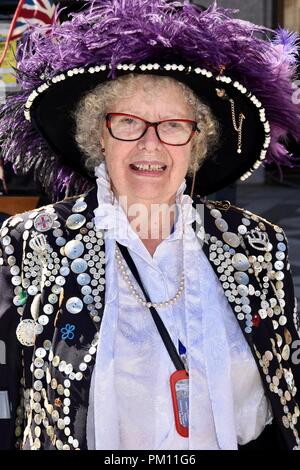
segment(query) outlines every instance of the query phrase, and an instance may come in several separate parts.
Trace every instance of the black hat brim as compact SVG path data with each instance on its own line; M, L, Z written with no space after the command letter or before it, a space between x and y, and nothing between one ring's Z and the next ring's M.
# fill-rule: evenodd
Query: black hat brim
M213 114L220 124L220 136L218 148L213 155L209 155L198 172L196 178L195 193L203 196L211 194L231 184L253 169L255 164L259 160L265 141L266 135L263 124L260 118L259 109L250 98L250 94L243 93L231 84L218 81L213 77L209 78L201 74L189 73L184 73L177 70L160 70L135 71L135 73L152 74L164 76L171 76L189 86L199 97L206 104L211 108ZM98 84L107 80L107 72L88 73L76 74L50 86L35 99L30 111L33 123L52 149L62 161L66 165L87 178L91 179L84 165L85 158L75 142L75 124L73 116L78 102L82 95L92 89ZM216 89L224 89L228 97L233 99L235 106L236 116L243 112L245 119L242 130L242 154L237 153L238 143L238 134L233 125L232 111L229 100L218 97ZM118 72L118 76L128 73L122 70Z

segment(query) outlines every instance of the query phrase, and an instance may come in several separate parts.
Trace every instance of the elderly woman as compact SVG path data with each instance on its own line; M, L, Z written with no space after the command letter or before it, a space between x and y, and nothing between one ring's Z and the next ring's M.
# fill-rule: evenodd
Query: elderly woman
M87 156L86 165L93 173L102 160L106 162L97 169L97 176L106 176L102 173L107 172L110 178L112 192L120 202L124 195L125 212L148 251L152 256L160 242L169 235L174 221L174 205L176 201L176 195L187 173L194 175L201 165L208 152L217 141L218 125L211 112L188 87L172 78L149 75L145 77L131 74L111 82L99 85L80 101L75 117L77 125L76 140L83 153ZM99 185L99 192L104 185L102 181Z
M299 331L284 230L249 212L230 205L230 201L210 202L192 194L208 195L240 177L247 178L266 156L277 163L290 158L278 140L288 132L299 138L299 112L292 100L292 37L288 53L280 46L280 32L275 44L256 38L254 33L264 29L232 19L228 11L213 7L202 13L192 6L160 1L89 1L85 11L75 14L72 20L32 34L18 54L22 94L9 99L0 116L0 133L4 157L17 167L35 168L37 176L57 200L64 192L68 197L59 202L9 219L1 229L0 311L2 355L0 405L1 447L32 449L236 449L299 448L299 369L296 346ZM274 58L286 66L275 69ZM273 95L271 105L268 97L271 86ZM243 65L237 58L243 50Z

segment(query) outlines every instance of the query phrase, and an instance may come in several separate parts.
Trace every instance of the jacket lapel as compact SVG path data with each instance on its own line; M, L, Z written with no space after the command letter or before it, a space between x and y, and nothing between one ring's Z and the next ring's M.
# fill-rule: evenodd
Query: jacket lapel
M238 226L240 221L228 221L226 215L226 205L218 208L211 203L204 206L204 219L205 241L203 245L203 250L222 286L225 295L232 308L234 314L250 346L252 346L252 338L253 330L257 322L257 314L259 307L259 299L254 294L258 289L257 281L253 276L252 269L248 259L245 245L242 238L238 233ZM227 232L222 232L217 228L216 223L220 226L228 227ZM252 294L250 302L250 294ZM226 239L227 243L223 240Z
M104 309L104 245L103 234L95 231L93 223L93 211L97 201L95 188L86 195L66 200L58 209L61 213L64 225L62 228L66 242L64 246L60 248L60 268L63 286L63 295L60 296L59 307L55 320L55 331L49 356L49 367L47 373L47 379L48 387L45 399L45 407L54 421L53 426L48 426L47 432L53 445L60 450L64 445L73 448L87 448L85 425L88 407L91 378L95 362L98 342L98 336ZM70 418L70 425L65 425L65 419Z
M214 202L209 203L204 206L204 219L205 241L202 249L219 279L234 314L239 324L252 352L258 368L266 394L272 404L273 412L281 427L290 449L296 444L294 435L289 427L289 421L284 410L287 404L286 398L291 397L295 392L293 381L293 374L282 363L282 349L278 345L278 334L276 330L280 325L271 314L270 305L270 298L275 309L276 297L274 293L274 286L269 281L268 271L266 267L268 258L264 259L264 255L270 250L268 234L264 230L264 225L259 218L252 214L238 209L229 211L230 204ZM232 236L224 236L224 232L220 231L218 227L226 228ZM290 386L286 380L286 375L290 380ZM279 338L284 338L284 331Z

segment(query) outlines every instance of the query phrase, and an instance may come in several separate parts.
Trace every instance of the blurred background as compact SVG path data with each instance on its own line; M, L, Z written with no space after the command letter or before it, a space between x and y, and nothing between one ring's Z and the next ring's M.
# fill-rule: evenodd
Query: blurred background
M240 182L212 196L216 199L227 199L234 202L237 206L242 207L254 212L276 224L283 227L289 240L289 255L291 263L298 305L300 301L300 144L290 141L289 146L291 151L299 157L299 166L292 169L286 168L281 176L276 167L261 168L245 182ZM290 30L300 32L300 0L250 0L246 1L232 0L217 0L220 6L239 9L239 17L274 29L280 25ZM205 0L198 2L194 1L206 7L212 2ZM294 84L300 89L300 66L299 69L299 82ZM299 105L300 103L300 90L297 94Z
M296 295L300 300L300 145L294 142L290 142L289 147L294 154L299 156L299 166L292 169L285 169L281 175L274 167L261 168L245 182L239 182L218 193L211 195L212 199L227 199L238 206L243 207L259 214L284 228L289 239L290 245L290 257L296 289ZM0 103L5 101L5 98L18 89L13 70L15 65L14 52L18 41L22 40L22 36L28 25L28 11L21 11L19 16L12 29L11 24L19 2L18 0L0 0L0 56L5 53L5 58L0 61ZM239 10L238 17L274 29L279 25L294 31L300 32L300 0L218 0L218 5ZM39 186L33 180L32 175L22 176L15 176L10 165L5 165L0 171L0 222L6 217L50 202ZM60 13L60 21L65 21L69 13L79 8L83 2L79 0L24 0L32 9L35 5L39 5L39 11L35 12L35 21L43 22L53 22L53 13L55 4L59 3L66 8ZM206 7L211 4L210 0L194 0L193 3ZM300 68L299 71L299 81L294 82L299 89L297 95L300 104ZM10 40L6 49L7 38L10 33Z

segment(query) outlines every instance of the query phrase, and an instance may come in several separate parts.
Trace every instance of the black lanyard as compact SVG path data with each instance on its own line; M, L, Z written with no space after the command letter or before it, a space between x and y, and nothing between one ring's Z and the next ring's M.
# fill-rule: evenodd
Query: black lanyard
M174 365L177 370L185 370L184 364L173 342L158 313L152 305L149 309L158 330L166 348L172 361ZM133 260L126 247L116 242L128 266L140 287L145 297L146 302L152 303L143 285L141 280L137 269Z

